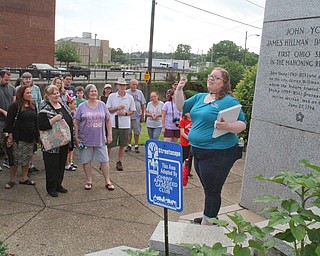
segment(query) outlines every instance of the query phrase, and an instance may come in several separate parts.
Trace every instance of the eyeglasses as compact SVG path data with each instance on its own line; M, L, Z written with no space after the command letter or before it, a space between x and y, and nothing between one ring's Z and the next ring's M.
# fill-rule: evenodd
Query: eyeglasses
M223 79L214 75L208 75L208 79L210 79L210 78L215 80L219 80L223 81Z

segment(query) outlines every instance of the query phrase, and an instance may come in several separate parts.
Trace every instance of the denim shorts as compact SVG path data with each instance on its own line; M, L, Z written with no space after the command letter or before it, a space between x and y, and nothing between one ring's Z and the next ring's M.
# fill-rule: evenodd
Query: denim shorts
M109 158L106 145L101 146L103 147L89 147L91 146L86 147L83 149L79 150L79 154L78 152L79 157L79 161L81 164L85 164L90 162L95 161L100 163L109 162Z

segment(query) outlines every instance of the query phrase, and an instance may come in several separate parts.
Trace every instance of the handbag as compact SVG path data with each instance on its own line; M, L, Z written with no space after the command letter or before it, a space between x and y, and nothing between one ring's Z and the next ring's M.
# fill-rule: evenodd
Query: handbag
M40 129L40 139L43 146L45 150L46 151L66 145L71 141L71 136L70 129L68 125L64 119L60 119L62 120L53 123L52 125L52 129L47 130L45 131L41 131ZM54 115L58 114L45 110L41 110L40 113L45 113Z

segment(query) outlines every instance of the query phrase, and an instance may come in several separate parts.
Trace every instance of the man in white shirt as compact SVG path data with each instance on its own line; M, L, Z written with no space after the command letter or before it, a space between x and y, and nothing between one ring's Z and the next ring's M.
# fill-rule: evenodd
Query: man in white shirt
M135 144L134 148L136 153L140 153L139 148L139 137L141 133L142 127L141 123L145 122L144 121L144 114L146 101L144 96L141 90L137 89L138 83L137 79L132 79L130 82L130 89L126 90L126 92L132 96L134 100L136 108L136 112L130 117L131 119L131 128L129 132L128 143L128 145L125 151L126 152L131 151L132 131L134 135L134 140Z
M130 117L136 110L136 109L133 97L126 92L126 87L127 83L124 78L119 78L115 84L118 91L109 95L106 105L111 115L112 125L112 133L113 137L112 139L112 143L108 145L108 150L109 156L112 148L119 145L118 157L116 167L117 171L123 171L122 160L124 155L125 147L127 146L128 138L130 127Z

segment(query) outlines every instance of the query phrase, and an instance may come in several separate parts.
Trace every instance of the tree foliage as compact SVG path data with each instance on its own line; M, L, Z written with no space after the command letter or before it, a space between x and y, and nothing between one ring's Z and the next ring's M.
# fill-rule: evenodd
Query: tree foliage
M68 41L65 41L60 43L55 52L55 57L58 59L56 60L65 63L69 68L69 63L75 62L80 63L81 61L80 55L78 53L76 49L75 45Z
M118 49L112 48L111 51L111 61L115 63L119 63L123 64L126 63L126 55L122 50L121 48L116 48Z
M174 59L187 60L191 58L191 49L192 49L190 45L183 44L179 44L177 47L177 48L173 55L174 57Z
M234 95L240 102L245 115L247 120L247 129L240 134L239 136L243 137L247 142L250 125L250 124L252 109L254 95L255 85L257 70L257 65L254 66L246 69L244 73L243 79L237 84L235 89L234 91Z
M236 61L241 62L242 56L241 51L241 47L237 46L234 42L227 40L223 40L218 43L213 45L208 51L206 58L207 61L211 62L216 63L217 59L218 59L223 56L227 57L232 61Z

